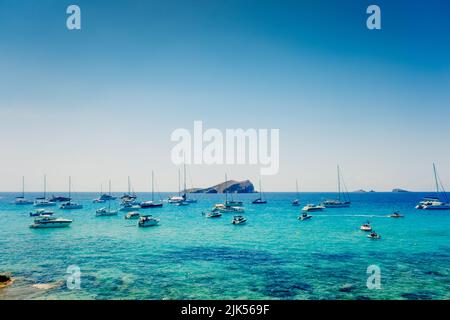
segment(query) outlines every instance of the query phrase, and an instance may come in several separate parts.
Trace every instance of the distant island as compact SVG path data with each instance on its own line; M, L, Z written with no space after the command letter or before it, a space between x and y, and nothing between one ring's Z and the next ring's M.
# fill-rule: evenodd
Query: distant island
M394 192L410 192L408 190L397 188L395 188L391 191Z
M367 191L363 189L359 189L354 191L356 193L364 193L368 192L371 193L376 192L372 189L368 191Z
M193 188L185 190L188 193L226 193L224 192L233 193L255 193L254 186L250 180L239 181L231 180L206 188Z

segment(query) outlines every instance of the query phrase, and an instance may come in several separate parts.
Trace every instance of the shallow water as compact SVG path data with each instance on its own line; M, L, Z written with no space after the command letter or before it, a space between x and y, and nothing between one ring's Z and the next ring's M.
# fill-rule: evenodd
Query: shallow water
M95 209L103 205L90 203L98 195L85 193L76 194L73 199L85 205L82 210L63 211L53 207L57 216L71 217L74 221L69 228L40 230L27 228L33 219L28 216L33 206L16 206L11 203L16 195L4 193L0 195L0 272L11 272L15 278L14 285L0 290L0 299L450 299L450 212L426 212L415 210L414 205L426 194L416 193L371 193L351 194L352 204L351 208L331 209L315 213L310 221L297 221L300 207L291 207L290 202L296 195L288 193L267 193L268 205L253 205L249 203L256 196L247 194L234 197L245 202L247 225L231 225L232 214L226 214L217 219L207 219L201 213L216 203L223 201L223 195L194 195L200 202L182 208L165 203L164 208L140 210L160 218L160 225L152 228L138 228L135 221L124 220L125 212L116 217L95 217ZM381 290L369 290L366 285L368 265L377 264L381 269ZM68 265L77 265L81 271L81 289L69 290L66 285ZM369 239L358 227L368 220L383 238L377 241ZM302 193L301 198L302 204L317 202L333 195L322 193ZM406 217L401 220L387 217L394 210L400 210ZM150 198L148 194L138 194L141 201Z

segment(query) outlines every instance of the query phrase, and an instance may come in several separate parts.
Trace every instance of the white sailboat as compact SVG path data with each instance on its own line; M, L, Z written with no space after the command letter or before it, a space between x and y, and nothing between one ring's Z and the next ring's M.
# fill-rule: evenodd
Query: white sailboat
M224 189L225 197L225 201L222 205L222 203L217 204L213 207L212 211L228 213L236 213L243 212L245 211L243 207L242 208L242 203L231 200L230 202L228 199L228 183L227 174L225 174L225 185Z
M33 201L29 200L25 198L25 177L22 177L22 192L21 196L16 197L15 201L13 202L17 205L28 205L33 204Z
M338 165L337 167L338 187L338 198L336 199L328 199L322 202L321 206L328 208L344 208L349 207L351 203L348 195L347 191L343 192L341 190L341 178L340 169Z
M33 205L36 207L44 207L55 206L56 204L56 203L46 198L46 175L44 175L44 192L43 197L38 198L35 200Z
M173 196L169 197L168 202L173 204L177 204L184 201L184 197L181 196L181 176L180 170L178 170L178 196Z
M82 209L83 207L82 205L71 201L70 199L69 201L61 205L60 209L67 210ZM71 178L69 175L69 193L68 198L71 199Z
M188 198L187 187L186 178L187 180L186 169L186 163L184 163L184 194L182 196L184 200L183 201L184 203L189 204L193 203L197 203L197 201L196 199Z
M292 203L293 206L298 206L300 205L299 194L298 182L296 179L296 199L293 200Z
M111 181L109 181L109 196L110 196L108 200L108 207L103 207L97 210L96 211L96 216L113 216L118 215L118 211L116 210L112 210L111 207L111 199L112 201L111 192Z
M435 181L436 189L436 197L428 197L423 199L416 207L417 209L428 210L450 210L450 203L442 184L437 173L436 167L433 162L433 169ZM441 193L443 198L441 201Z
M124 194L121 198L123 204L127 203L130 204L130 203L135 204L136 198L137 200L137 196L133 191L132 193L131 186L131 181L129 175L128 178L128 193Z
M254 204L266 204L267 202L266 200L262 198L263 193L262 190L261 184L261 180L259 180L259 198L258 198L251 202Z

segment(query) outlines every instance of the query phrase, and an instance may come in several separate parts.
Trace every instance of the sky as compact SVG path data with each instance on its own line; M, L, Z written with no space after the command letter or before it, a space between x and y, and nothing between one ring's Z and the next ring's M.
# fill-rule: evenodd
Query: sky
M277 175L261 177L265 191L294 191L297 178L302 191L336 191L336 164L340 165L349 190L368 189L384 191L399 187L414 191L433 190L432 162L436 162L443 185L450 189L450 125L450 4L446 0L416 1L374 1L352 0L329 1L213 0L102 1L24 0L0 0L0 191L20 191L22 175L26 177L27 191L41 191L45 173L50 191L66 191L69 174L75 191L96 191L111 178L114 191L126 190L129 175L136 191L150 191L150 171L154 170L160 191L178 190L178 167L171 162L170 153L175 144L169 138L176 128L193 129L194 120L202 120L205 128L245 128L280 129L280 169ZM225 172L231 180L249 179L257 185L259 177L259 165L190 165L188 183L202 188L223 181ZM75 3L81 8L81 30L68 30L66 8ZM366 8L375 3L381 8L381 30L368 30Z

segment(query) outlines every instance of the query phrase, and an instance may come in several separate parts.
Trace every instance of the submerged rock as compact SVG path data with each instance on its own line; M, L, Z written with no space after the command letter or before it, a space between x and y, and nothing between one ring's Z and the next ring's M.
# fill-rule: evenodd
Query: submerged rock
M6 287L6 286L10 285L13 281L13 279L11 275L10 274L2 273L4 274L0 274L0 288Z

